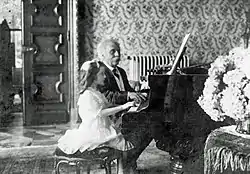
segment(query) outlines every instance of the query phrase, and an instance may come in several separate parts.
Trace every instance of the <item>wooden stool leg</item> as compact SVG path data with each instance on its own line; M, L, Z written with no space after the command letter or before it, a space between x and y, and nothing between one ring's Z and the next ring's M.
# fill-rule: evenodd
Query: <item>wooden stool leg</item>
M116 159L117 164L116 165L116 174L119 174L120 160L120 158Z
M65 163L65 161L59 161L56 166L56 171L55 169L56 174L60 174L59 168L61 163Z
M105 166L105 173L107 174L111 174L111 162L107 162L109 163L105 163L104 168Z
M126 174L124 168L124 161L122 157L121 157L117 159L117 168L116 173L119 174Z
M184 165L183 161L181 160L177 157L172 156L170 159L171 160L170 165L170 173L173 174L182 174L184 173L183 169Z
M76 174L80 174L80 166L79 162L76 162L76 166L75 164L76 168Z
M57 174L57 163L58 161L55 157L54 162L54 168L55 174Z
M91 170L89 163L87 166L87 174L90 174L90 170Z

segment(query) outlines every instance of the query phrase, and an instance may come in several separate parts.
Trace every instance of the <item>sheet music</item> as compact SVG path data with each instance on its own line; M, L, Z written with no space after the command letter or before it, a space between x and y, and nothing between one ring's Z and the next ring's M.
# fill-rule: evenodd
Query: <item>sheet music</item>
M171 70L168 72L167 71L167 75L172 75L175 71L177 67L177 65L179 61L181 55L185 47L187 41L191 33L187 33L189 34L186 34L183 40L179 50L172 66Z

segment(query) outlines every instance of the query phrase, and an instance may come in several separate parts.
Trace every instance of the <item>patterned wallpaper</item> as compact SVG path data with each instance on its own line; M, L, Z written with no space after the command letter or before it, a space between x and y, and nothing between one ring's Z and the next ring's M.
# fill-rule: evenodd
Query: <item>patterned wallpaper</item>
M81 47L80 54L86 59L91 59L96 53L96 46L102 38L108 37L112 37L118 40L121 44L123 59L126 59L126 55L137 54L151 55L160 54L176 54L183 38L186 33L191 32L192 34L187 44L187 48L186 53L191 57L190 64L201 63L207 63L216 58L217 55L224 54L233 47L239 45L241 36L243 34L246 19L244 9L244 5L248 0L94 0L92 1L86 0L84 5L80 7L85 16L79 18L80 42L84 42ZM128 70L128 61L123 61L122 65Z
M181 41L185 33L192 32L192 35L187 44L188 49L186 51L191 58L191 64L198 63L204 63L209 62L215 58L218 54L223 54L233 47L238 45L240 41L240 37L244 31L245 19L244 8L250 7L250 0L78 0L80 7L79 12L81 15L78 22L80 47L79 51L84 60L88 59L92 59L94 54L96 54L96 46L103 37L114 37L121 43L123 58L126 59L126 55L137 54L176 54L181 43ZM2 0L0 3L0 20L7 19L11 28L21 28L21 0ZM14 41L19 43L17 45L17 67L22 65L19 45L21 45L20 33L16 32L17 39ZM123 60L123 66L127 67L127 62Z

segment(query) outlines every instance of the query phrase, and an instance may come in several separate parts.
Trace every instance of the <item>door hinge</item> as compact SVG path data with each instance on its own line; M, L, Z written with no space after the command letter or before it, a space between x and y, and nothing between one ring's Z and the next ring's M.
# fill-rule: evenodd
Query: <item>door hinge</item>
M67 33L67 40L70 41L70 30L68 30Z
M35 52L35 48L31 46L26 46L22 45L22 52Z
M71 103L69 101L67 104L67 110L69 114L71 110Z

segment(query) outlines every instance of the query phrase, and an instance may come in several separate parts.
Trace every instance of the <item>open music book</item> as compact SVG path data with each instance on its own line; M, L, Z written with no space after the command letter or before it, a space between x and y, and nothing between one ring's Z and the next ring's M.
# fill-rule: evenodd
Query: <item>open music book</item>
M182 43L176 57L174 61L171 69L169 69L171 70L167 72L167 75L173 75L171 74L175 73L176 69L181 57L182 53L184 50L186 44L191 33L188 33L188 35L187 33L183 39Z

